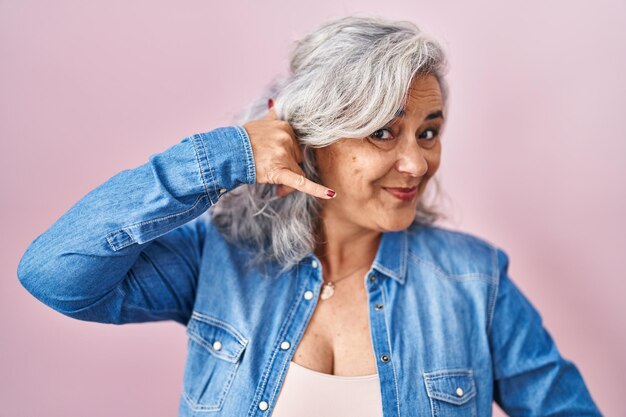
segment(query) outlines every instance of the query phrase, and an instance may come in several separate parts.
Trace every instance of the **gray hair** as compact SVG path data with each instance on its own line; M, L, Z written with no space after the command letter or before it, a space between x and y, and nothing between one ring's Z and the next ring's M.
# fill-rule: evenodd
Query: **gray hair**
M262 118L267 112L267 99L273 97L278 118L289 122L303 150L304 159L301 165L306 176L316 182L320 181L315 165L313 149L330 145L342 138L364 138L394 118L397 110L404 107L409 87L415 76L430 74L438 79L447 115L448 99L448 85L443 77L447 71L447 63L443 49L437 41L426 35L413 23L406 21L394 21L376 17L349 16L325 23L296 42L290 54L290 71L288 76L274 79L264 92L241 113L235 122L240 125L247 121ZM319 242L320 205L316 197L296 191L281 198L275 195L275 184L246 184L223 195L218 203L210 208L212 222L227 241L252 249L249 267L275 260L281 268L281 272L287 270L311 253ZM430 224L447 216L428 205L420 198L413 224ZM436 197L440 195L440 185L435 175Z

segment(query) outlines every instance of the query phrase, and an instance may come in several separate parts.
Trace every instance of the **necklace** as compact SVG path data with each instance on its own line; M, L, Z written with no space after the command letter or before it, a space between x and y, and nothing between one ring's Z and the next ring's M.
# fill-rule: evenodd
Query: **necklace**
M369 264L365 264L352 271L348 274L334 280L334 282L328 281L323 284L321 294L320 292L320 297L322 300L326 300L332 297L334 293L335 287L335 283L336 283L350 276Z

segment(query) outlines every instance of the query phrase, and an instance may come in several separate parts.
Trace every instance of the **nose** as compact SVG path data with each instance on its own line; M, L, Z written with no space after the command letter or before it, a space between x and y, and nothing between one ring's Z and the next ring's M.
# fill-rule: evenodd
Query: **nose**
M426 174L428 167L428 163L423 149L419 145L416 140L409 140L407 145L398 149L398 153L395 167L398 172L409 175L413 177L421 177Z

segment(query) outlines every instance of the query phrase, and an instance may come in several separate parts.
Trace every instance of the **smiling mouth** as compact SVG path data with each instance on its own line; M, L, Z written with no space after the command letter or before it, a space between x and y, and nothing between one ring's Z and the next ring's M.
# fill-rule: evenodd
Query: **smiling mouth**
M416 186L409 188L393 188L383 187L384 190L388 192L395 197L403 201L410 201L414 198L417 193L418 187Z

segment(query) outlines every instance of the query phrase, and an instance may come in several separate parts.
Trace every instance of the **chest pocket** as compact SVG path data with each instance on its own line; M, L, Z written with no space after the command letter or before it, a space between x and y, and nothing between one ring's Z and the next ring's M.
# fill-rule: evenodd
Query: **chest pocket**
M428 396L430 401L433 417L476 417L477 412L476 397L476 389L474 377L472 369L453 369L430 372L423 374Z
M186 331L189 338L186 364L184 373L183 392L184 397L190 408L196 413L203 413L219 411L222 407L240 363L242 355L248 342L234 327L217 318L193 312Z

